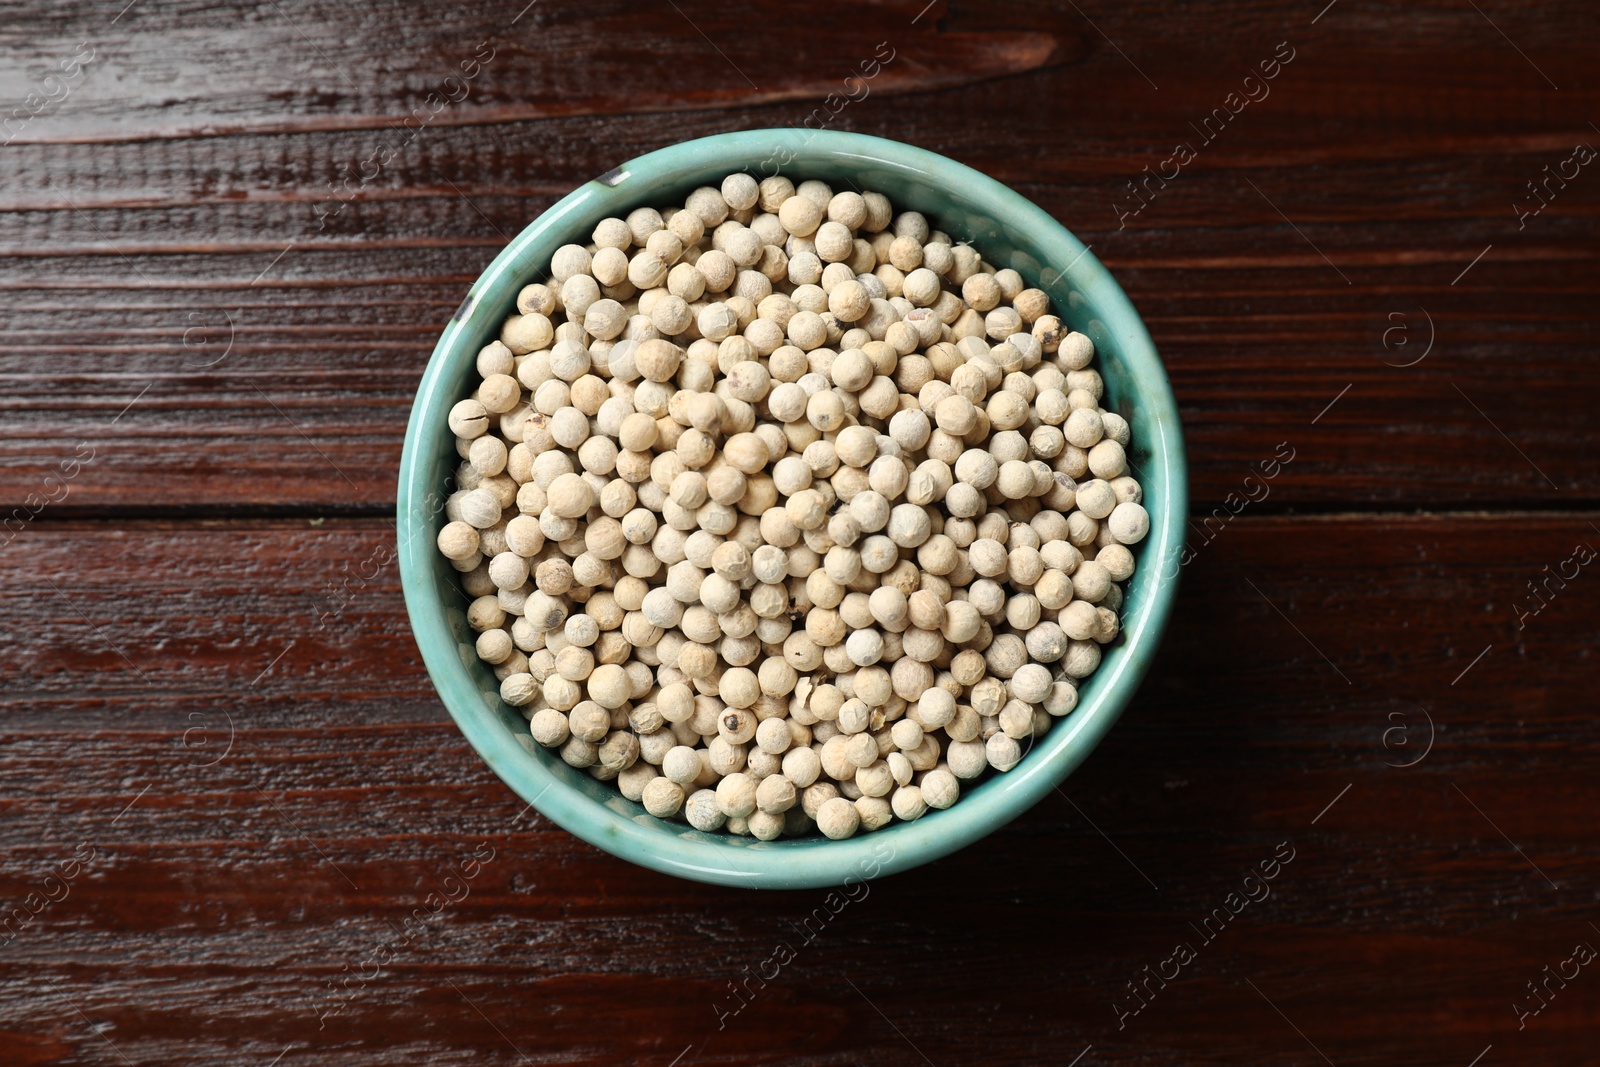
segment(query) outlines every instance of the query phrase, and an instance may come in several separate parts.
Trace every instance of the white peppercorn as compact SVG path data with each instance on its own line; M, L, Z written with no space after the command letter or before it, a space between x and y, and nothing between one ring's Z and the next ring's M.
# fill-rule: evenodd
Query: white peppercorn
M720 810L714 790L702 788L691 794L684 803L683 811L686 819L692 827L703 832L713 832L722 828L728 817Z
M1008 771L1022 761L1022 747L1013 737L1009 737L1004 733L998 733L989 737L989 741L984 742L984 751L989 759L989 766L1000 771Z
M759 811L771 814L780 814L792 808L797 800L797 793L794 783L779 773L770 775L762 779L756 789L756 804Z
M950 741L946 753L949 773L960 779L969 780L981 776L989 767L986 750L984 743L976 740Z
M830 839L841 840L853 836L861 826L861 820L856 806L849 800L839 796L835 796L820 805L815 816L819 830Z
M863 830L872 831L883 827L891 821L893 814L889 801L883 797L862 796L853 801L861 821L860 825Z
M642 796L642 803L648 813L659 818L668 818L678 813L684 802L684 792L679 784L664 777L656 777L645 786Z
M950 807L959 798L960 788L956 778L948 769L936 768L925 773L919 783L923 799L930 808L943 809Z
M1101 655L1099 646L1091 640L1086 641L1072 640L1063 662L1063 669L1070 678L1078 679L1086 677L1099 666Z
M1131 500L1125 500L1115 506L1107 519L1107 524L1113 537L1120 543L1125 545L1139 543L1149 531L1149 518L1146 509L1138 502Z
M596 224L590 246L564 244L551 259L549 283L525 286L498 339L477 352L478 386L447 417L463 460L437 539L440 552L462 576L479 657L492 668L506 703L526 709L530 738L664 818L766 840L813 829L838 838L953 804L962 780L1015 766L1030 740L1076 706L1076 688L1118 633L1122 590L1150 521L1127 465L1128 422L1101 407L1104 386L1089 338L1068 328L1016 269L998 269L882 196L741 173L693 191L680 209L643 208Z

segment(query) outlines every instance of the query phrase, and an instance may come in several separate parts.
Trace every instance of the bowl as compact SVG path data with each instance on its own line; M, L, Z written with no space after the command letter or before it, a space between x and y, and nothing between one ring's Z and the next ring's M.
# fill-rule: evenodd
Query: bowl
M555 823L609 853L654 870L709 883L764 888L797 888L849 884L917 866L962 848L1015 818L1056 788L1091 752L1130 701L1154 656L1173 604L1187 508L1186 467L1178 410L1163 366L1137 311L1103 265L1066 229L1024 197L971 168L929 151L894 141L846 132L786 129L732 132L685 142L634 159L572 191L522 231L477 279L443 331L420 382L405 437L398 484L397 533L403 592L416 640L436 690L468 741L511 790ZM779 173L885 193L898 210L918 210L957 240L969 241L996 267L1012 267L1051 296L1056 312L1095 341L1107 408L1127 417L1134 433L1128 457L1143 486L1152 528L1134 551L1138 568L1126 587L1121 632L1081 690L1076 710L1056 722L1009 774L989 773L949 808L838 842L819 836L770 841L701 831L652 817L608 782L599 782L533 742L522 714L502 702L493 672L478 660L457 574L435 549L444 498L458 458L446 419L450 406L468 394L479 348L496 338L521 286L544 278L554 249L568 242L586 244L597 221L643 206L678 204L689 191L740 170L763 177Z

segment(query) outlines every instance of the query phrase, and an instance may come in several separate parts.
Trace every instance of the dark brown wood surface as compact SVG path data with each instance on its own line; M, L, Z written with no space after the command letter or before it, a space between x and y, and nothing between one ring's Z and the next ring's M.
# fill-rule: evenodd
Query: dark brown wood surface
M1568 1065L1600 1062L1600 980L1573 952L1600 943L1600 728L1595 727L1600 580L1591 564L1535 601L1528 590L1600 537L1599 174L1567 162L1600 139L1592 4L1379 3L706 5L282 0L221 6L170 0L58 5L34 1L0 17L0 298L0 722L0 1064L587 1064ZM1191 452L1194 550L1161 659L1119 726L1057 796L960 854L840 897L709 888L630 867L522 810L451 725L419 664L392 567L362 566L381 554L409 399L444 320L505 240L572 187L645 150L725 129L798 125L882 41L896 57L832 126L904 139L972 164L1030 196L1094 246L1141 310L1172 374ZM1285 42L1295 58L1136 216L1129 189ZM1296 451L1267 498L1224 524L1206 517L1284 440ZM1261 862L1291 853L1270 887L1209 941L1197 928ZM462 98L405 135L395 133L464 60L489 55ZM470 891L411 936L401 924L467 863ZM735 1015L733 992L784 943L796 956ZM330 182L409 138L342 210ZM1171 980L1156 976L1181 941L1196 952Z

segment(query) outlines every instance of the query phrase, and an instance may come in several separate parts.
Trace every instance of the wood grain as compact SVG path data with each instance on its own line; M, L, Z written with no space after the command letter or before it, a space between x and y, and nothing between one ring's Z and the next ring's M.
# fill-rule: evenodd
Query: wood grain
M983 842L935 865L883 881L806 936L790 928L824 903L824 892L742 894L655 875L609 858L523 809L451 727L418 665L391 568L353 584L343 613L325 630L310 620L331 576L361 567L392 534L384 522L58 523L37 526L0 557L8 661L1 677L0 901L20 901L82 843L95 851L68 895L20 930L0 960L0 1024L37 1063L121 1063L68 999L133 1063L272 1057L289 1045L301 1062L338 1063L360 1056L421 1062L542 1062L688 1062L908 1062L919 1048L935 1062L1025 1062L1094 1044L1097 1063L1305 1061L1303 1043L1248 985L1252 981L1338 1064L1441 1063L1492 1042L1544 1063L1580 1056L1600 1005L1578 982L1521 1034L1510 1006L1526 980L1585 940L1597 865L1584 812L1600 802L1584 677L1562 665L1589 658L1600 632L1582 574L1517 627L1527 580L1600 536L1589 513L1563 516L1240 518L1217 530L1186 569L1174 626L1151 678L1110 738L1057 796ZM1271 891L1207 944L1190 930L1285 839L1296 852ZM1199 960L1118 1031L1126 984L1183 940L1197 947ZM494 853L465 896L409 939L395 929L485 841ZM719 1030L736 983L782 943L797 959ZM395 958L343 1000L327 990L389 941ZM1414 1021L1435 1011L1459 1019L1446 1038ZM1353 571L1385 575L1354 586Z
M456 6L449 20L425 19L406 0L386 0L357 9L285 0L243 14L188 4L135 10L122 25L37 11L11 27L33 65L46 69L86 40L97 49L74 93L16 138L30 143L98 143L266 132L392 129L411 117L426 125L475 125L570 117L698 110L722 106L820 101L885 41L910 50L909 59L874 76L875 89L890 96L971 84L1085 57L1087 28L1081 21L1031 4L1002 4L993 14L950 17L946 4L865 4L823 36L812 32L816 12L799 5L658 6L613 2L583 5L472 3ZM29 87L23 68L8 79L18 97ZM427 94L437 93L454 105L445 116ZM234 72L225 83L211 79L219 67ZM202 87L186 98L177 89Z
M1581 9L1553 9L1538 25L1502 25L1564 88L1554 93L1482 16L1439 5L1406 14L1339 5L1314 26L1271 6L1159 15L1167 31L1206 37L1204 54L1151 39L1136 11L1081 15L1022 3L991 10L868 4L825 49L804 32L805 7L759 8L767 33L737 35L738 9L673 12L535 5L468 93L401 143L389 128L510 10L471 5L450 23L408 17L398 1L352 13L311 3L253 10L247 20L166 5L137 6L112 30L121 35L59 108L30 120L0 157L0 286L7 294L0 320L0 506L20 507L80 437L108 444L59 513L186 508L376 510L390 500L409 400L441 325L497 248L568 189L640 152L723 129L797 125L882 40L896 56L832 125L907 140L950 155L1017 187L1092 243L1143 312L1173 377L1191 448L1195 509L1208 513L1277 442L1291 439L1305 458L1268 507L1593 507L1594 401L1600 390L1588 296L1598 284L1596 194L1581 177L1521 228L1512 206L1583 137L1600 101L1560 23ZM1285 39L1296 56L1248 108L1141 212L1119 223L1143 167L1155 167ZM31 78L73 42L66 15L30 13L17 24ZM382 29L412 43L353 70L341 45ZM332 186L386 146L397 149L340 214ZM248 38L253 58L241 75L217 79L199 56L233 57ZM737 74L747 61L780 79L758 93ZM1033 103L1058 100L1070 123L1038 122ZM149 393L111 428L108 421L148 385Z
M1583 3L1098 3L677 4L271 0L264 4L108 0L90 5L8 4L0 32L0 671L0 1064L84 1067L192 1064L917 1064L1491 1066L1592 1062L1600 991L1588 969L1534 1001L1527 985L1599 937L1594 812L1600 799L1592 689L1600 627L1589 572L1530 591L1600 533L1594 303L1600 284L1600 184L1591 172L1529 190L1600 133L1592 9ZM841 899L819 892L743 893L684 882L618 862L522 808L454 729L421 669L386 548L401 438L414 389L441 327L494 253L566 191L642 152L723 130L800 126L883 44L895 54L830 126L913 142L978 168L1030 197L1094 247L1142 312L1170 372L1190 448L1192 523L1177 612L1155 669L1115 730L1057 796L963 852ZM1295 859L1211 941L1196 928L1284 841ZM1260 98L1208 140L1194 129L1281 46L1295 53ZM1224 501L1284 441L1295 452L1266 497L1232 518ZM1182 143L1198 152L1137 211L1130 185ZM1197 956L1164 985L1151 977L1183 941ZM460 897L428 919L430 893Z

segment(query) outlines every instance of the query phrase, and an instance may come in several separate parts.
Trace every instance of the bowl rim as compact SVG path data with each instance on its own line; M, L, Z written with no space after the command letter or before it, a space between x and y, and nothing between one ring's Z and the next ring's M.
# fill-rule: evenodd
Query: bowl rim
M746 887L795 888L837 885L904 870L947 855L994 831L1031 808L1083 762L1129 704L1153 657L1172 612L1187 514L1187 469L1181 426L1170 382L1146 327L1123 290L1080 240L1032 201L980 172L929 150L887 139L842 131L809 131L783 171L803 170L807 158L870 164L948 182L967 200L992 206L994 215L1064 248L1073 257L1056 279L1084 297L1103 329L1118 336L1126 368L1143 409L1139 432L1150 435L1151 463L1162 468L1162 497L1148 502L1151 520L1141 571L1151 583L1094 676L1093 689L1070 714L1059 720L1014 770L975 787L950 808L841 841L807 838L762 842L746 837L707 834L645 815L641 807L616 796L633 814L596 801L546 766L543 749L532 757L486 702L462 659L434 586L438 488L431 479L442 445L430 442L456 400L441 384L461 360L476 359L473 338L499 301L484 294L531 278L526 250L543 239L570 237L571 219L603 205L619 215L641 203L633 188L645 181L690 181L710 167L725 173L741 170L777 147L800 143L801 130L765 129L716 134L675 144L634 158L574 190L532 221L488 265L441 334L419 383L405 434L399 471L396 516L401 581L411 627L434 687L468 742L498 776L530 806L573 834L614 855L645 867L697 881Z

